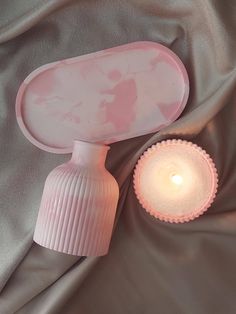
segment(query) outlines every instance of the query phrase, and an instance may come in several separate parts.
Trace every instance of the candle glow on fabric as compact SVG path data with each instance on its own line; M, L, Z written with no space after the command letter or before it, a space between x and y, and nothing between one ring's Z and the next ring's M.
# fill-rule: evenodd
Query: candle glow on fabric
M205 151L196 145L189 142L178 140L168 140L157 144L146 151L139 161L135 171L134 179L135 191L138 198L143 207L151 214L162 220L173 222L184 222L195 218L209 207L215 195L217 186L217 175L216 170L212 161Z

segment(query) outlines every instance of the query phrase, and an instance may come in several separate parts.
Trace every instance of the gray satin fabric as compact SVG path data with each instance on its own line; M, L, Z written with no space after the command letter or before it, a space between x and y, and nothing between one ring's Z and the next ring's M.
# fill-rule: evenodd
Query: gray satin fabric
M1 0L0 5L0 238L0 314L79 314L236 314L235 292L236 288L235 262L236 258L236 80L236 2L231 0L129 0L85 1ZM159 42L171 48L183 61L189 74L191 91L189 101L180 119L159 133L149 135L113 144L108 157L107 167L118 180L121 192L115 228L109 255L101 258L80 258L54 252L33 244L32 237L45 178L53 168L68 159L68 155L60 156L40 151L26 140L17 126L14 108L16 94L21 82L31 71L46 63L111 47L138 40L150 40ZM148 215L140 206L134 194L132 183L133 168L139 157L151 144L166 138L179 138L191 140L204 148L214 158L219 174L219 191L215 202L205 215L190 223L174 225L161 222Z

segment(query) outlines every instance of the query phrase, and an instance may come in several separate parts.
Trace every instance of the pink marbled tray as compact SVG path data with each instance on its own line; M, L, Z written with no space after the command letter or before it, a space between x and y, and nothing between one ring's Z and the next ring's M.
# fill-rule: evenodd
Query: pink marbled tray
M23 82L18 92L16 102L16 111L18 123L25 136L36 146L47 151L57 153L68 153L73 151L73 140L82 140L90 142L97 142L107 144L157 131L174 121L182 112L186 104L189 92L189 83L187 73L180 59L169 49L159 44L149 41L144 42L136 42L89 54L44 65L31 73Z

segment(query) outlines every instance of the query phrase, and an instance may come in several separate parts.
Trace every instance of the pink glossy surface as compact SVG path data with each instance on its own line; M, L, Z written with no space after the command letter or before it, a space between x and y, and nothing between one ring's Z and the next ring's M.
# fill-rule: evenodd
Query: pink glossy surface
M34 241L43 246L64 253L81 256L97 256L104 255L108 252L114 221L119 192L118 185L110 173L105 169L104 164L107 152L109 148L107 146L76 141L74 147L72 157L70 161L56 168L51 172L46 180L39 212L34 235Z
M214 200L217 189L217 172L214 163L208 154L201 148L190 142L179 140L168 140L155 144L145 152L140 159L137 164L134 175L134 184L135 192L140 203L150 214L159 219L168 222L186 222L196 218L208 209Z
M73 140L79 139L91 142L110 143L156 131L171 123L180 115L186 104L189 91L189 83L186 71L180 59L169 49L159 44L152 42L136 42L129 44L45 65L32 72L25 80L19 90L16 102L16 112L18 122L24 134L32 143L40 148L50 152L61 153L72 152Z

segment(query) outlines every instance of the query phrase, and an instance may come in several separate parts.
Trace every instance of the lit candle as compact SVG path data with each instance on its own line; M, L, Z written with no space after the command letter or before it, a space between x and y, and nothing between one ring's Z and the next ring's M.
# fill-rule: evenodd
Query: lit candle
M134 175L134 186L137 197L142 206L152 215L161 220L168 222L186 222L196 218L209 208L215 196L217 189L217 172L214 163L208 154L201 148L190 142L179 140L167 140L152 146L141 157L136 167Z

